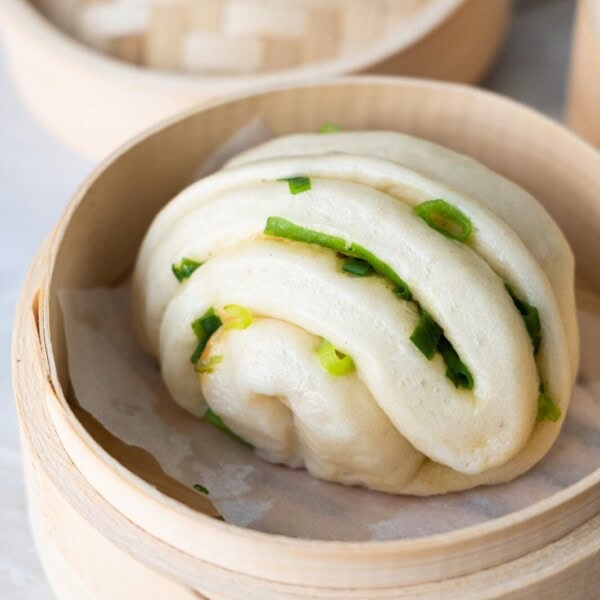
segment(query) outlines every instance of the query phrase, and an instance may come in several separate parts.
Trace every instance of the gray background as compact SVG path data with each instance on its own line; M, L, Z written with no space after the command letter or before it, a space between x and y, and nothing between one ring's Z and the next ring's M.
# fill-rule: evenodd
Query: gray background
M15 600L43 600L51 596L33 547L26 516L24 488L19 456L19 438L10 377L10 347L12 323L19 291L28 266L36 251L59 217L66 202L93 165L59 143L38 125L19 100L11 80L5 53L0 41L0 380L0 599ZM516 14L506 46L485 86L526 103L557 119L562 119L569 56L574 0L521 0L516 7Z

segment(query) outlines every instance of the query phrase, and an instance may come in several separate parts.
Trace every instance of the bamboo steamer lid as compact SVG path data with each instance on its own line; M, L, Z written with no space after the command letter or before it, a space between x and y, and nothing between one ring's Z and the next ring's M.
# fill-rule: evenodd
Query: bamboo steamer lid
M597 590L596 572L600 564L600 468L561 491L519 511L470 527L428 537L382 542L329 542L304 540L246 530L211 517L203 496L193 501L150 460L118 441L79 409L70 389L65 342L57 296L58 289L115 284L129 272L146 228L160 207L190 180L199 163L225 139L258 114L279 134L316 130L321 123L335 120L346 129L392 129L419 135L473 155L532 191L555 217L570 240L578 261L578 287L600 313L600 278L598 272L600 221L600 155L559 125L518 104L486 92L452 84L393 78L357 78L248 96L184 114L144 134L103 163L82 186L32 267L20 303L14 340L14 380L21 422L32 522L42 560L57 595L62 598L129 598L133 597L258 599L285 598L524 598L557 597L578 600L593 598ZM584 343L584 373L599 401L598 364Z
M369 50L369 46L392 32L402 36L409 27L425 27L424 19L451 9L456 2L424 0L373 0L367 3L355 0L208 0L199 3L193 0L149 0L142 2L126 0L32 0L41 12L79 41L120 59L154 68L209 74L241 75L291 68Z
M596 146L600 148L600 0L579 0L574 31L573 52L572 56L567 118L570 126Z
M181 110L228 95L285 84L296 84L354 72L395 73L467 82L478 82L489 70L504 40L511 12L511 0L261 0L40 0L0 0L0 23L18 89L33 113L62 141L91 158L98 159L150 125ZM125 14L126 27L120 23L119 10Z

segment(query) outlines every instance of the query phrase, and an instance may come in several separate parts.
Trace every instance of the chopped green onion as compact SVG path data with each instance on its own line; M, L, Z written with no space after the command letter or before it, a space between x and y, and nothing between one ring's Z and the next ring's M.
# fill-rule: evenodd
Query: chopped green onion
M221 355L212 356L205 360L199 360L196 366L196 372L200 374L212 374L216 365L222 363L224 357Z
M224 326L226 330L233 329L244 329L248 327L252 324L252 316L249 310L241 305L231 304L224 307L223 310L226 314L233 318L226 320Z
M466 242L472 231L472 224L469 218L454 206L441 199L437 199L424 202L414 207L413 212L427 223L432 228L450 238L462 242Z
M239 436L230 429L224 422L222 418L212 411L209 407L202 418L205 422L210 424L216 427L225 433L233 439L246 446L252 449L254 446Z
M200 267L202 263L183 257L179 264L172 264L172 271L176 278L181 282L190 277L196 269Z
M446 377L450 379L457 388L462 387L468 390L472 390L474 383L473 377L469 370L462 361L450 342L443 334L438 343L438 349L441 353L447 368L445 373Z
M474 383L472 375L469 370L460 358L450 342L443 334L442 328L435 321L427 311L422 310L419 321L410 339L425 356L430 361L437 351L441 353L447 368L445 374L453 383L457 388L461 387L471 390Z
M319 133L323 134L334 133L342 131L342 128L338 125L334 123L330 122L329 122L322 124L318 131Z
M348 253L357 257L369 263L374 270L380 275L386 278L395 284L394 293L399 297L405 300L412 300L412 294L408 286L396 273L388 264L382 261L369 251L360 245L352 243L349 248Z
M537 354L540 348L541 342L541 323L537 308L518 297L513 287L509 284L505 283L505 287L522 317L525 323L526 328L533 344L534 354Z
M209 337L223 324L220 318L212 307L206 311L204 315L197 319L192 324L192 328L194 332L199 340L205 336Z
M401 299L409 301L412 299L412 293L406 284L402 285L398 285L394 288L393 293Z
M221 320L215 312L214 308L208 309L204 315L194 321L191 326L198 340L198 344L190 359L193 364L197 363L210 338L222 324Z
M427 311L423 310L418 323L410 338L413 343L425 356L429 361L433 358L437 350L438 343L442 334L442 329L433 319Z
M337 350L328 340L323 339L317 350L317 356L322 367L329 373L336 376L343 376L353 372L355 369L354 360L348 355L346 355Z
M307 191L311 189L311 182L309 178L305 176L295 176L297 177L283 178L277 181L286 181L288 184L290 193L293 195L301 193Z
M209 490L205 487L200 484L195 484L193 487L195 490L206 495L209 495Z
M357 276L362 277L369 275L373 272L373 268L365 261L361 259L355 258L348 258L344 263L342 269L346 272L353 275Z
M319 232L302 227L282 218L270 216L267 220L266 226L263 232L267 235L289 239L310 244L314 244L340 252L347 253L348 245L344 239Z
M280 237L319 246L361 259L370 265L374 271L386 278L395 284L394 293L403 299L408 300L412 299L412 294L408 286L395 272L388 264L382 261L365 248L357 244L347 242L342 238L305 228L280 217L268 217L264 233L271 236Z
M540 383L538 400L537 401L537 415L536 419L539 423L545 419L555 422L559 420L562 414L560 409L545 392L543 384Z

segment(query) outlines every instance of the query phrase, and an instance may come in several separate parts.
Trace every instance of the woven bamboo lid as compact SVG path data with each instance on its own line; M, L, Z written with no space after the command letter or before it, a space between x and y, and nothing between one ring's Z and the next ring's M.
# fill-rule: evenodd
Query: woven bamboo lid
M118 58L149 67L207 74L246 74L289 68L366 51L388 36L406 38L410 32L433 26L460 3L455 0L374 0L367 2L352 0L214 0L150 0L143 2L128 0L77 0L67 3L62 0L33 0L40 10L65 31L82 42Z

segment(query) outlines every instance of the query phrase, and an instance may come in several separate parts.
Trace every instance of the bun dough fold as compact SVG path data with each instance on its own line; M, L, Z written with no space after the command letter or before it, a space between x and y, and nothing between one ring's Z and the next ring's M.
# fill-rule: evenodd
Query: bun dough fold
M323 479L396 493L433 494L509 480L530 468L546 453L557 436L567 408L578 359L573 296L573 257L559 229L531 195L472 160L425 141L393 133L351 133L282 137L239 156L223 170L188 187L159 213L142 244L133 279L134 315L142 343L159 358L164 379L175 401L199 417L209 408L266 460L304 468ZM265 228L270 217L365 250L409 286L413 300L399 299L388 276L353 277L342 269L343 261L331 248L272 235ZM472 377L472 389L457 388L446 374L447 364L438 351L429 361L411 339L424 313L431 315ZM418 217L412 208L439 197L466 216L474 228L466 244L447 237ZM191 324L212 308L225 322L209 339L197 364L214 364L214 368L197 370L189 361L198 341ZM354 362L355 372L334 376L319 363L318 350L324 338ZM506 284L540 315L541 341L538 353ZM243 329L229 329L226 306L241 306L252 315L252 325ZM186 257L200 265L181 283L173 276L172 267ZM555 406L554 420L540 419L540 388ZM300 176L309 179L310 189L292 195L287 179Z

